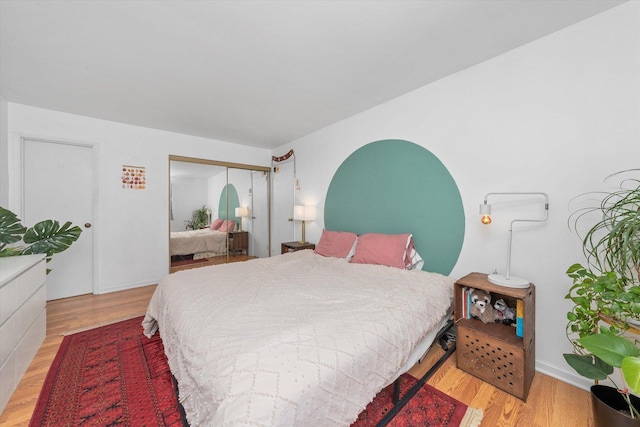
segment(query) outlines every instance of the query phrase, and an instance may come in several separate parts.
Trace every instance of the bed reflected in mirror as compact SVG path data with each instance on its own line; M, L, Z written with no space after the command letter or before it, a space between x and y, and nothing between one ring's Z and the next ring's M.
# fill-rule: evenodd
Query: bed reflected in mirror
M270 222L269 167L235 164L203 159L169 156L170 177L169 200L169 234L170 272L213 264L246 260L257 257L270 257Z

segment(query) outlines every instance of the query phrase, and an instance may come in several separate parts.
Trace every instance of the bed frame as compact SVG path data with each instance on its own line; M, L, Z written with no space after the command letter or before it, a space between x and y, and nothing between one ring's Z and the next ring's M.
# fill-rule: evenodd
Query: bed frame
M434 364L417 382L414 386L412 386L400 399L400 377L394 381L394 387L393 398L394 406L378 423L375 427L382 427L387 425L395 416L415 395L419 390L437 370L451 355L456 349L456 333L454 320L451 317L444 326L440 329L428 351L429 351L437 342L445 352Z

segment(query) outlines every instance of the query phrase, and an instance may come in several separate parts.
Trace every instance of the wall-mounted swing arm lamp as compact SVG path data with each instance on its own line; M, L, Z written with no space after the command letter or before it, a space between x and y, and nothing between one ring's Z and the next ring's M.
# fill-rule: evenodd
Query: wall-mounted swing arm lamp
M544 200L544 212L542 218L526 219L513 219L510 224L508 231L508 238L507 257L506 274L490 274L487 279L492 283L503 286L518 288L526 288L530 284L529 280L510 275L511 253L513 227L514 223L519 222L531 222L529 223L543 222L547 220L549 211L549 198L546 193L538 192L508 192L506 193L488 193L484 198L484 203L480 205L481 222L486 225L491 224L491 206L488 202L488 198L492 196L541 196Z

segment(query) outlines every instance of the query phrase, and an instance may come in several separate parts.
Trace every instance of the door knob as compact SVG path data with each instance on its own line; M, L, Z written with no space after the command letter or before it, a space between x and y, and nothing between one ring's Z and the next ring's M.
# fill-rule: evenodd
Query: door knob
M85 228L89 228L93 225L90 223L85 223L84 226Z

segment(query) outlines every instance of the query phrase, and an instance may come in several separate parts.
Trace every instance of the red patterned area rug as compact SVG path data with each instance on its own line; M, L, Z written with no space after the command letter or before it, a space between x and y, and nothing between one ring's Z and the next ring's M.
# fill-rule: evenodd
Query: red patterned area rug
M157 333L149 340L142 333L142 316L128 320L65 336L48 373L29 426L162 426L179 427L185 425L172 376L168 366L162 342ZM465 427L479 426L482 416L482 411L469 408L464 404L425 384L388 425L396 427L414 426ZM392 385L380 392L361 414L352 427L373 427L391 409ZM417 380L406 373L402 376L401 393L405 393Z
M482 410L472 408L425 383L415 395L393 418L386 426L401 427L414 427L418 426L441 427L476 427L480 425L483 415ZM350 427L373 427L392 409L393 383L381 391L359 416L357 421ZM400 396L404 395L418 380L408 374L403 374L400 379Z
M157 334L149 340L142 333L141 316L64 337L59 350L48 373L29 426L183 426L182 419L172 376L169 370L162 342Z

